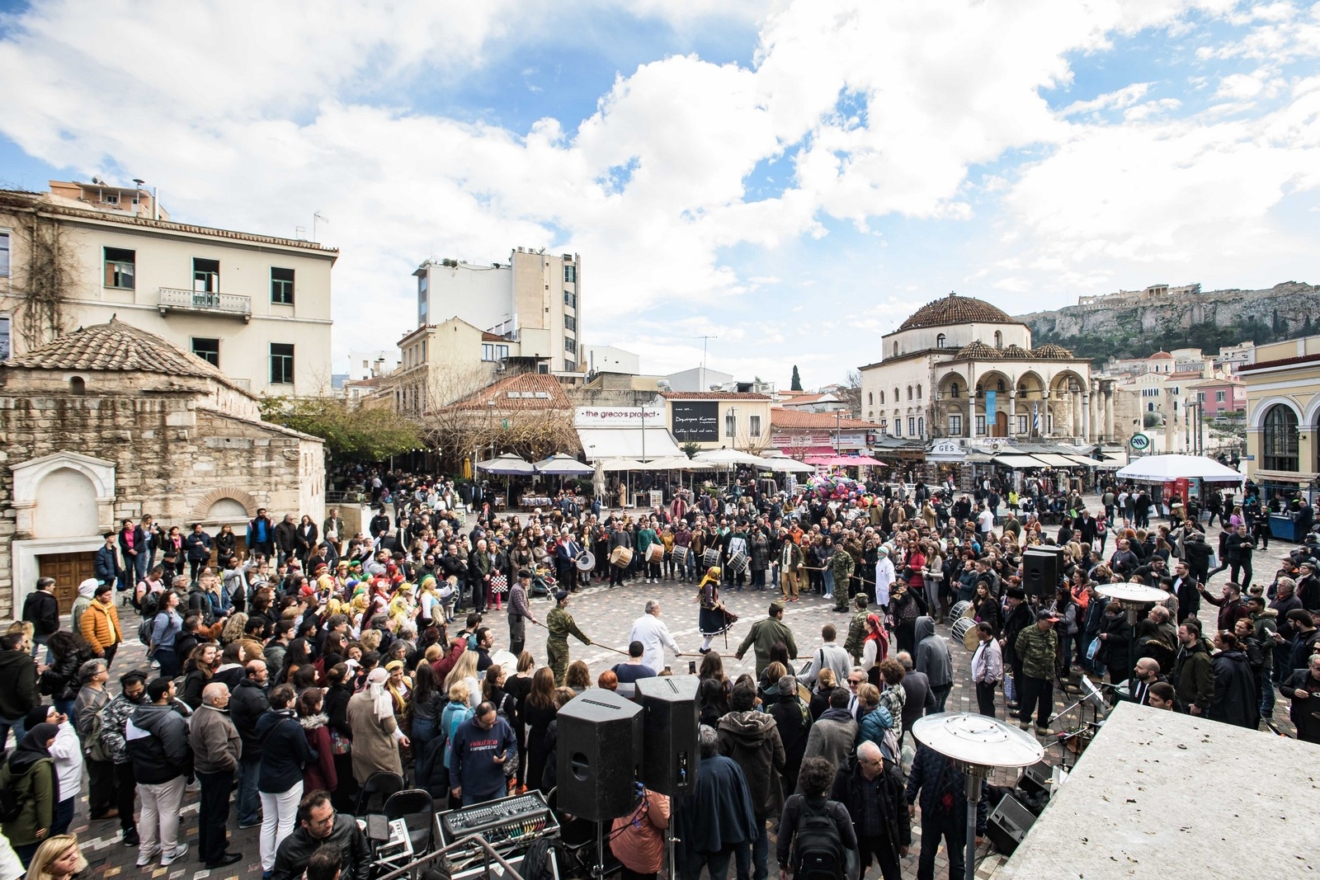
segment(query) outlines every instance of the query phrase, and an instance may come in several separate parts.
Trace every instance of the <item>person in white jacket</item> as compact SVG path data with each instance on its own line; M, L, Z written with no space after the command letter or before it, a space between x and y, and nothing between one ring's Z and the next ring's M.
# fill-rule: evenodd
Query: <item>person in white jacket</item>
M974 681L979 713L991 717L996 717L995 696L999 684L1003 678L1003 667L1002 654L992 626L988 623L982 622L977 627L979 643L971 662L972 677Z
M660 618L660 602L653 599L646 602L644 614L633 623L628 642L637 641L643 644L642 664L651 669L658 675L663 672L665 665L664 651L666 647L673 651L676 658L682 656L675 641L669 632L666 625Z
M84 758L79 738L70 719L53 707L42 707L46 713L45 718L36 720L58 725L58 732L49 752L54 761L61 800L57 803L49 836L66 833L72 823L83 774ZM31 715L29 715L29 729L33 726ZM34 710L33 716L42 710Z
M889 557L889 549L882 545L877 551L878 559L876 566L875 582L876 588L876 602L883 608L887 608L890 600L890 588L896 578L895 567Z

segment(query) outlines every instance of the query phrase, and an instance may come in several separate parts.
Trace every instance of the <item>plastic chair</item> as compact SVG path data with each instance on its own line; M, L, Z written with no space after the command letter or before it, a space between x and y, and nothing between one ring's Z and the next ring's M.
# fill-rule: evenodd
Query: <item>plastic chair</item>
M430 851L432 843L434 801L429 793L420 789L408 789L391 794L386 801L382 811L387 820L403 819L407 825L414 855L421 855Z
M386 800L392 795L404 789L404 780L399 775L387 772L375 772L367 779L360 790L354 812L355 816L365 816L372 813L381 813Z

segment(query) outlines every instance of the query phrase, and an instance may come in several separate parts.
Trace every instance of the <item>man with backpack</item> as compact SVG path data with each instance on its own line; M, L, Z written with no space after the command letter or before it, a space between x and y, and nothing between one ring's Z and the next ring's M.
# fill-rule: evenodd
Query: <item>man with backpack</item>
M921 840L917 880L933 880L935 858L941 839L945 842L951 880L964 876L967 816L966 784L963 774L950 759L923 744L919 744L906 787L906 795L910 816L915 816L918 799L921 807ZM981 844L987 821L987 790L983 781L981 797L977 805L976 828L976 843Z
M779 777L786 764L786 754L773 716L756 709L756 688L748 681L734 686L730 700L730 711L721 718L717 727L720 753L734 759L743 771L751 795L758 835L752 846L752 872L747 871L745 854L738 853L738 873L740 877L752 876L756 880L764 880L768 875L768 838L765 831L767 819L781 812L785 801Z
M147 684L148 704L138 706L128 720L124 734L139 795L142 801L138 867L147 867L159 854L161 867L167 867L187 854L188 844L179 842L180 813L185 786L194 774L188 724L176 708L174 682L161 676Z
M112 751L102 733L104 726L102 711L112 701L105 685L109 678L108 665L103 658L94 658L83 663L79 669L80 690L75 700L73 717L77 719L77 731L81 741L88 775L89 792L88 797L89 816L92 821L115 818L119 815L116 806L116 783Z
M833 797L848 810L856 836L863 874L869 868L872 858L877 862L884 880L901 880L900 858L907 855L911 842L910 818L904 799L904 785L900 771L894 764L885 761L880 747L875 742L865 741L859 745L855 758L840 768L834 780Z
M37 580L36 590L26 596L22 614L22 621L33 623L32 654L34 658L38 656L38 651L60 627L60 616L58 604L53 592L56 582L54 578L42 577Z
M782 880L791 872L794 880L844 880L857 875L850 865L854 860L858 843L849 812L842 803L827 799L835 778L834 765L822 758L807 758L803 763L799 776L799 793L790 796L784 806L778 831L776 852Z

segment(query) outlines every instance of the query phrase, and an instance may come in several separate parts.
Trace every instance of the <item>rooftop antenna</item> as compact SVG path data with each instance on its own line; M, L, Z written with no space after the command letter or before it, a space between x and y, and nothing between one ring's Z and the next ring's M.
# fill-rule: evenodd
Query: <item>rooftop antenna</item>
M718 339L718 336L710 335L704 335L696 337L703 339L703 355L699 380L699 390L704 391L709 390L706 386L706 371L707 347L709 339Z
M315 242L319 242L317 235L317 221L327 223L331 222L322 214L320 210L314 212L313 220L312 235L311 241Z

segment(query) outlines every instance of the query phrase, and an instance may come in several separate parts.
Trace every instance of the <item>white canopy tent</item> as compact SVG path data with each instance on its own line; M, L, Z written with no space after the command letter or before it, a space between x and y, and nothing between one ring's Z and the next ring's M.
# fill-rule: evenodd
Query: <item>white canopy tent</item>
M1115 476L1121 479L1150 482L1165 482L1177 479L1199 479L1209 482L1242 482L1245 478L1240 472L1207 457L1177 454L1144 456L1117 471Z
M816 467L794 459L785 457L772 457L762 460L766 463L761 466L776 473L812 473L816 472Z
M684 456L682 450L678 447L669 431L663 427L632 428L618 427L614 428L576 428L579 438L588 460L623 458L638 460Z
M719 449L699 452L692 461L713 468L729 467L739 465L760 466L768 466L767 461L753 454L730 449Z

